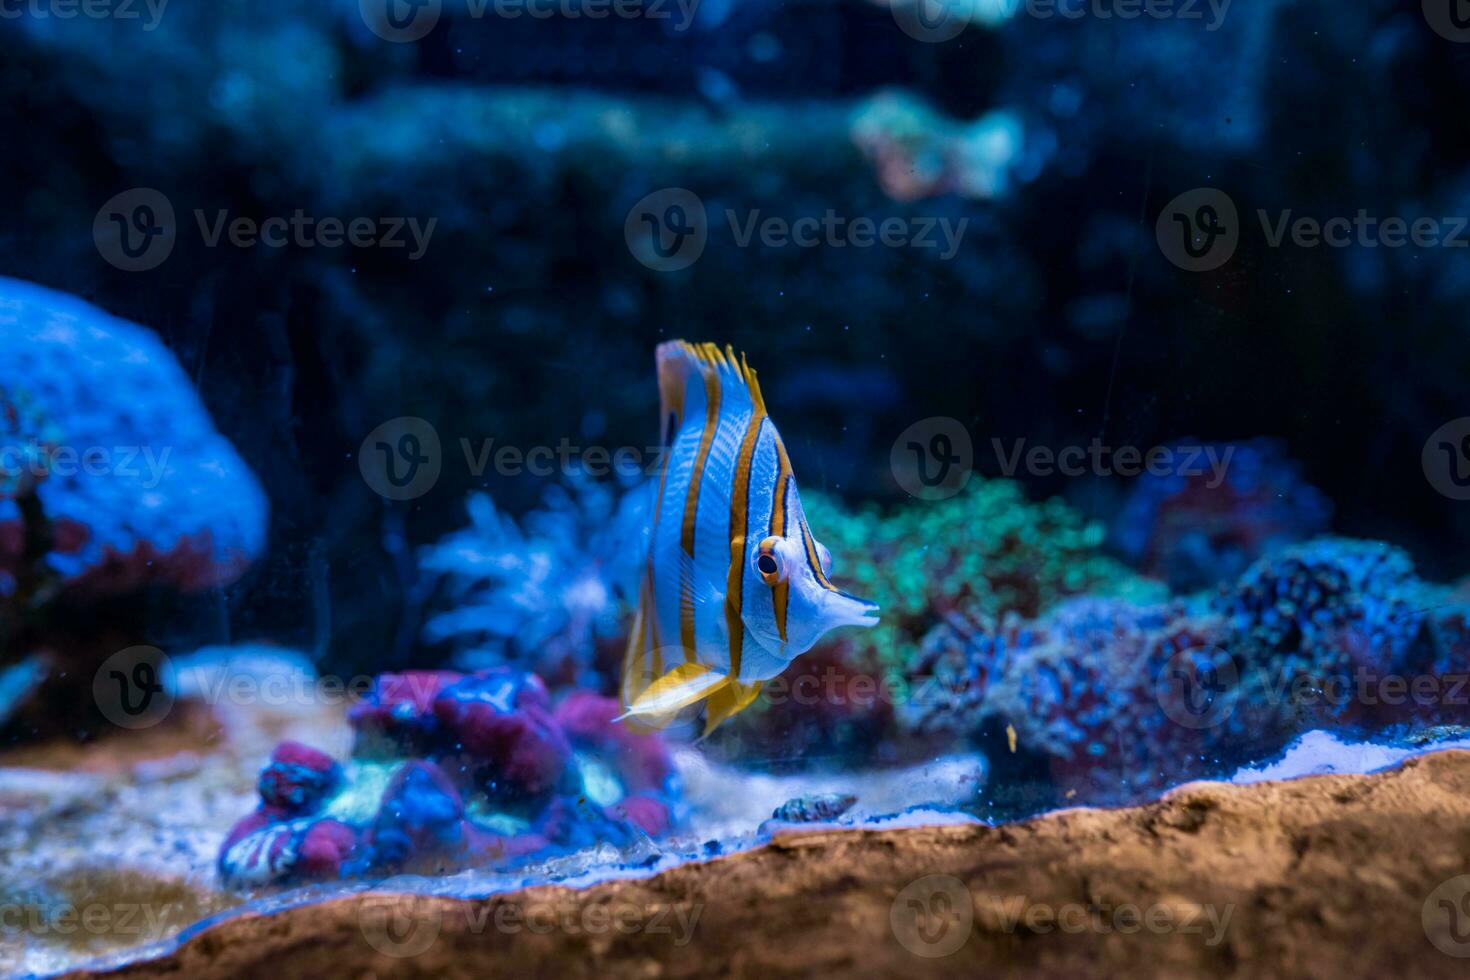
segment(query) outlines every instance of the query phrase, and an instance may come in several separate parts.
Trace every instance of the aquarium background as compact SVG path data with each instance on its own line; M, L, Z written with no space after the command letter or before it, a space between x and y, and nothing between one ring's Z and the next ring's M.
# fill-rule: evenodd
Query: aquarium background
M706 3L666 18L474 17L454 1L420 42L391 44L372 34L354 3L166 5L158 19L16 18L5 22L4 272L81 296L159 333L263 485L274 512L264 558L197 626L201 640L260 635L303 648L340 670L420 663L412 637L413 549L463 525L465 494L481 488L515 511L538 500L538 479L473 475L459 445L656 445L652 346L673 336L733 343L762 371L804 484L852 499L902 500L887 466L891 441L913 421L956 417L975 435L980 472L1001 475L991 438L1051 446L1275 439L1331 502L1333 531L1403 544L1427 572L1453 576L1467 512L1425 479L1419 453L1431 433L1455 417L1470 350L1463 328L1468 253L1447 248L1270 248L1254 215L1448 217L1466 212L1465 48L1436 35L1414 3L1235 2L1219 20L1201 3L1198 20L1006 17L1000 0L975 0L975 25L943 44L914 41L881 3ZM819 218L830 209L845 218L969 219L958 253L944 261L937 248L738 247L724 214ZM207 247L194 212L207 220L291 216L437 221L421 258L406 247ZM440 429L446 463L429 499L388 505L363 482L354 455L369 430L394 416L422 416ZM1213 186L1235 199L1245 229L1236 255L1218 270L1189 274L1160 254L1154 222L1171 198ZM623 225L635 202L664 187L688 187L712 215L705 252L685 270L651 270L629 252ZM112 196L137 188L156 188L174 207L178 236L165 262L140 273L113 268L93 243L93 218ZM1022 474L1030 498L1062 495L1105 520L1129 489L1125 482Z
M838 582L884 604L882 627L832 636L800 662L820 695L768 697L699 748L719 764L776 776L912 766L979 751L990 783L961 802L989 820L1074 802L1130 803L1179 781L1266 760L1308 729L1406 739L1465 719L1459 702L1323 705L1319 682L1357 669L1444 678L1470 651L1462 550L1470 528L1470 344L1464 313L1470 298L1470 33L1452 0L1139 1L587 0L101 4L70 16L59 0L0 8L0 274L56 292L9 284L0 299L142 325L113 348L69 336L64 357L26 312L0 329L6 432L16 446L170 448L177 470L162 487L48 479L39 492L7 458L2 510L6 742L116 734L90 690L99 662L145 644L181 661L230 647L295 658L316 675L348 678L444 669L505 684L595 754L628 760L600 707L568 708L569 697L614 697L659 441L653 349L674 338L730 344L756 367ZM400 730L402 694L380 680L353 725L410 757L445 760ZM1171 669L1221 687L1223 711L1204 723L1159 692ZM279 779L335 793L330 759L285 753ZM628 835L568 815L567 848ZM507 805L547 820L535 777ZM660 783L657 820L678 824L680 801ZM420 797L438 776L419 773L393 791ZM886 693L854 705L854 678Z

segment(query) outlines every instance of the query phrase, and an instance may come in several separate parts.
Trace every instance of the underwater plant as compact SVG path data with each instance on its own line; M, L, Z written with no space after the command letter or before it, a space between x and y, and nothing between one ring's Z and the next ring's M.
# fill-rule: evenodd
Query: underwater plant
M637 567L644 549L650 490L647 486L624 487L583 477L569 477L566 483L547 486L541 507L518 521L501 511L487 493L475 493L465 502L470 524L420 551L420 567L431 582L433 609L422 630L426 643L448 645L453 663L468 670L508 664L534 670L555 687L566 685L609 690L631 617Z

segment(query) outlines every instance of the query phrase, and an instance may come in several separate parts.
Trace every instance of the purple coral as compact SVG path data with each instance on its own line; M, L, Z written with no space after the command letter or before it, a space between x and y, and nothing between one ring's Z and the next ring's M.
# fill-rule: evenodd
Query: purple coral
M261 805L234 827L220 850L221 877L234 887L254 887L399 869L483 865L603 842L626 846L673 828L677 790L670 753L658 736L634 734L613 720L620 711L614 699L576 692L554 708L543 681L534 675L503 667L463 676L443 671L380 676L367 703L353 707L350 718L358 736L353 759L345 769L323 753L288 741L276 749L260 778ZM392 770L385 783L354 783L355 769L384 770ZM363 785L379 787L376 798L353 798Z
M1403 550L1378 542L1325 538L1264 559L1252 566L1233 588L1222 589L1214 607L1230 619L1235 636L1234 647L1256 664L1278 663L1290 671L1297 668L1324 673L1350 670L1360 666L1386 671L1403 668L1423 625L1423 584L1415 577L1412 562Z
M1308 539L1326 530L1332 508L1324 495L1304 481L1298 466L1287 457L1282 447L1268 439L1239 443L1175 448L1179 469L1166 475L1146 474L1140 478L1110 531L1111 544L1145 574L1165 579L1175 591L1192 591L1235 579L1252 562L1278 548Z
M899 715L914 729L969 735L985 744L998 768L1016 751L1046 768L1056 789L1083 792L1090 803L1136 799L1183 778L1208 776L1279 750L1294 734L1326 724L1376 727L1445 719L1448 672L1465 669L1466 633L1463 609L1452 604L1430 611L1438 591L1417 578L1405 553L1377 542L1321 539L1261 560L1212 600L1146 605L1096 598L1070 599L1036 620L953 614L927 636L910 673L916 695ZM1432 704L1393 692L1416 678L1441 699Z

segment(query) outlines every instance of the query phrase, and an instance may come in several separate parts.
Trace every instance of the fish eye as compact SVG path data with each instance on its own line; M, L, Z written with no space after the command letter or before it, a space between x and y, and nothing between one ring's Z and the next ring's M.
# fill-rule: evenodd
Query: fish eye
M785 562L776 548L776 544L780 539L773 536L762 541L758 549L754 562L756 570L767 585L773 587L786 580Z

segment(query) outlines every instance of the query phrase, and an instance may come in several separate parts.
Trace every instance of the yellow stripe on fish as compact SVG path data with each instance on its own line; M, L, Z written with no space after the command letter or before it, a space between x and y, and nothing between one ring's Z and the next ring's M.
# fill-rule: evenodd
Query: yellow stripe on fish
M753 702L763 681L775 676L829 630L839 626L876 624L876 606L837 590L829 581L826 553L807 524L789 456L770 416L754 370L730 347L674 341L660 345L656 354L663 456L646 568L639 588L639 609L623 666L622 694L627 716L644 728L665 723L681 708L707 698L706 733ZM678 646L662 647L662 637L678 637Z

